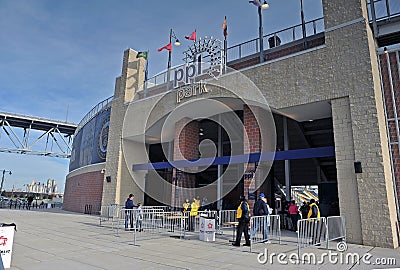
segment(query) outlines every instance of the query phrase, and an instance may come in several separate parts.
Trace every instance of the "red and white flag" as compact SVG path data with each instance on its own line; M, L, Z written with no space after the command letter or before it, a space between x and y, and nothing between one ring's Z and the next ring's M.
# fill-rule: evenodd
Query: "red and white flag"
M161 50L165 49L169 51L172 51L172 44L170 43L158 49L158 52L163 51Z
M189 36L185 36L186 39L196 41L196 29L193 33L192 31L192 34Z

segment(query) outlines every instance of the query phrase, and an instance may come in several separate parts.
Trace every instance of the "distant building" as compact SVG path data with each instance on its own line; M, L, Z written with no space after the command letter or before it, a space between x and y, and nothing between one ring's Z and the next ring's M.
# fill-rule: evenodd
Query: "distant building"
M34 193L47 194L49 195L58 193L58 187L55 180L48 179L47 182L47 183L36 182L35 180L32 180L32 183L27 185L28 187L28 192L30 193Z

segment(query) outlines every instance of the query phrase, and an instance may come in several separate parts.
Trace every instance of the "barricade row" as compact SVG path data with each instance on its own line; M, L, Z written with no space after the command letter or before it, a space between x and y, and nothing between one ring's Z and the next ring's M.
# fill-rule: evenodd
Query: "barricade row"
M122 206L114 205L101 208L100 226L104 221L111 220L113 230L116 230L118 235L120 228L134 233L135 244L137 235L142 235L141 232L148 234L166 234L180 238L184 238L187 232L199 233L201 231L200 224L200 218L204 217L215 221L216 232L222 234L232 228L232 242L235 238L236 228L238 224L236 217L236 210L208 211L187 212L173 211L164 211L165 208L156 208L148 207L140 209L124 209ZM344 218L340 216L327 217L329 218L322 217L319 219L304 219L298 221L297 242L298 252L300 256L300 249L312 246L319 246L325 243L327 249L329 246L329 242L337 240L346 241L346 232ZM280 245L281 241L281 219L280 215L272 215L268 216L259 216L251 217L250 222L250 249L253 245L270 240L277 240Z

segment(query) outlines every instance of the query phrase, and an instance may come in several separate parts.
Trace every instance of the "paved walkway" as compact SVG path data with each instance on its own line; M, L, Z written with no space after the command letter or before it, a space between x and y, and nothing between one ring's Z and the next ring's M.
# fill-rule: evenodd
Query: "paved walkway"
M98 217L65 212L57 209L39 210L16 210L0 209L0 222L5 223L16 222L18 230L15 234L11 270L39 270L48 269L62 270L134 269L270 269L361 269L400 269L400 254L399 250L376 248L349 244L347 253L340 253L333 249L329 250L315 248L302 250L302 254L315 254L317 261L324 259L324 263L314 264L306 263L294 264L287 258L280 257L288 265L283 265L278 262L277 256L273 256L273 262L269 261L264 264L258 262L259 253L267 249L269 257L274 253L283 253L292 258L294 263L300 263L293 258L297 252L295 240L291 235L287 235L281 245L276 243L255 245L252 251L247 247L233 247L229 241L232 237L232 231L227 231L222 235L217 235L217 242L202 242L198 240L196 235L188 235L183 239L172 238L168 236L154 235L150 237L145 233L137 236L136 246L131 232L119 231L118 236L112 229L109 222L100 228ZM372 254L368 261L373 262L380 258L392 258L396 260L396 266L366 265L363 261L359 264L350 263L346 264L345 255L350 253L361 255L368 253ZM344 258L344 263L333 263L336 255L337 259ZM333 257L329 260L329 251ZM264 255L259 258L264 259Z

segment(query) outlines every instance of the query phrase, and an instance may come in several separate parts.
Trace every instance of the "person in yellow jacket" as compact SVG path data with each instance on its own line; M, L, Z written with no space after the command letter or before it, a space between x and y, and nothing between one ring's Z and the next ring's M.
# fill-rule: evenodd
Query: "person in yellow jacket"
M236 218L238 219L239 223L237 228L236 241L231 245L236 246L240 246L241 236L242 238L242 233L244 232L245 239L245 243L244 246L250 246L249 228L250 216L250 208L248 203L244 196L240 196L240 204L237 210L237 214Z
M188 209L190 212L190 204L188 199L186 199L186 200L183 204L183 212L182 210L183 213L188 212Z
M316 203L314 199L311 199L310 202L309 207L309 211L307 217L308 219L313 218L317 218L319 221L320 217L320 212L319 208Z
M195 197L193 200L193 201L190 206L190 219L189 221L190 231L194 231L194 228L195 218L198 214L199 205Z
M197 208L200 212L201 202L199 197L198 195L195 199L194 197L194 200L196 203L198 207Z
M317 228L321 227L319 226L320 216L320 212L319 208L314 199L311 199L310 202L310 206L309 204L310 209L308 213L307 218L310 219L316 218L317 219L315 223L313 224L313 228L316 230L312 229L311 237L312 239L310 244L315 245L320 245L322 232ZM313 220L309 220L310 222L314 222L315 221Z

